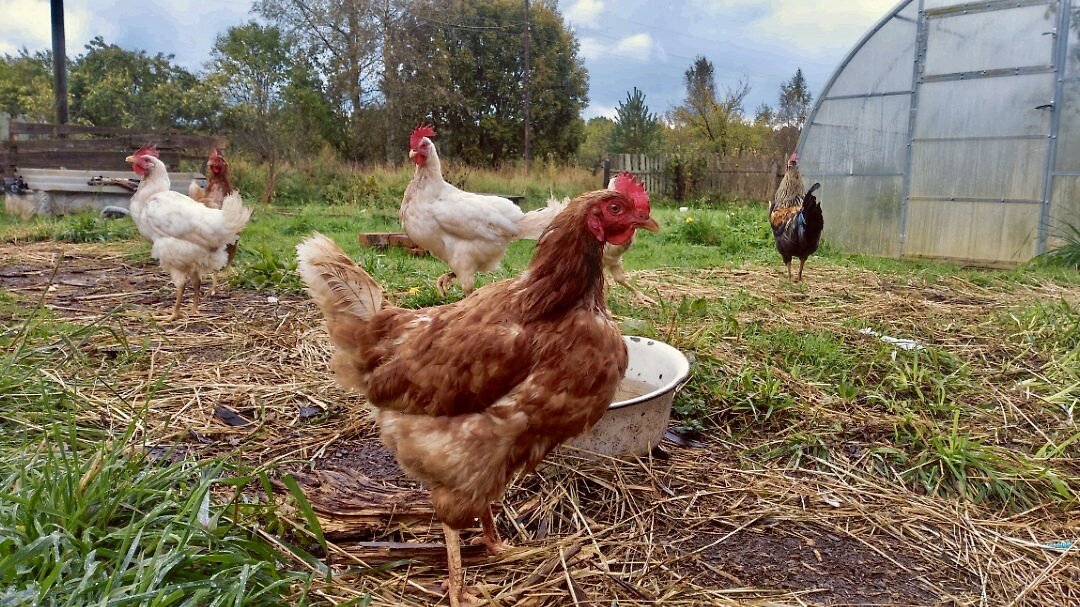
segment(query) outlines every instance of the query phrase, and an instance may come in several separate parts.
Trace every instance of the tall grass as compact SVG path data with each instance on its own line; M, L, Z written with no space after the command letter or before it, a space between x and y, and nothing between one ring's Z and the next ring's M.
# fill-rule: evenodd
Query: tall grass
M1065 223L1057 238L1061 243L1058 247L1043 254L1038 259L1044 263L1072 269L1080 269L1080 226L1069 223Z
M406 187L415 172L411 164L395 165L359 166L344 162L331 156L320 155L304 161L283 164L278 170L278 179L275 190L275 202L286 205L316 203L335 205L358 205L370 208L398 208ZM525 206L530 208L542 205L551 194L562 198L602 187L602 174L594 174L582 168L539 163L527 172L520 166L509 166L496 169L469 167L443 160L444 179L466 191L525 196ZM266 167L239 157L230 163L233 184L248 198L257 199L267 178Z

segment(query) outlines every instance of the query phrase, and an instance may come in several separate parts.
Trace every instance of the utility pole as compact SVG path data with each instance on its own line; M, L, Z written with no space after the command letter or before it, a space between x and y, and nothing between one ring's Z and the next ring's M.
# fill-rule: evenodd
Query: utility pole
M54 79L54 104L58 124L66 124L68 120L66 60L63 0L51 0L51 16L52 44Z
M531 157L530 134L530 57L530 37L531 39L529 0L524 0L524 112L524 155L526 172L530 169Z

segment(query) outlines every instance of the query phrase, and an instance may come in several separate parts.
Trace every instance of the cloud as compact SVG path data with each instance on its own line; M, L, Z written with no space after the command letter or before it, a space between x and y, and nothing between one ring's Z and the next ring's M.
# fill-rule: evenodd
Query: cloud
M801 0L797 2L779 2L773 0L770 12L752 22L749 28L757 34L778 40L785 40L790 47L814 54L832 53L838 50L845 50L868 29L868 24L872 24L896 4L895 0L863 0L855 3L848 0Z
M625 37L618 41L612 50L617 54L642 61L648 60L654 51L657 50L657 46L651 35L647 33L638 33Z
M566 17L568 21L577 26L593 28L599 26L599 17L604 9L604 2L601 0L577 0L570 8L566 10Z
M6 21L4 36L0 41L0 53L14 53L24 46L30 50L51 49L51 31L50 2L46 0L0 0L0 13ZM89 41L92 36L89 31L91 16L90 7L72 6L65 6L65 35L67 51L69 55Z
M605 117L613 120L617 117L616 107L617 106L591 103L582 111L582 117L586 120L596 117Z
M581 57L587 60L597 60L602 58L606 49L600 41L592 37L583 37L579 39L579 53Z
M229 27L250 20L251 3L245 0L207 5L204 0L141 0L138 14L132 15L132 3L127 0L66 0L65 5L65 33L67 54L71 57L83 54L85 45L94 37L101 36L108 44L116 44L128 50L143 50L152 55L159 53L175 55L175 63L196 71L207 61L215 38ZM51 49L50 1L46 0L0 0L0 14L5 19L4 34L0 42L0 53L14 53L24 46L31 51Z

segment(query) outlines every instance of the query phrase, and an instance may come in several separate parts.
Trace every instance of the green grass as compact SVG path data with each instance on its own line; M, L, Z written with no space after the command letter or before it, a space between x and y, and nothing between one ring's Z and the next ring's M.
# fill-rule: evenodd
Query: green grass
M1059 246L1041 255L1035 262L1074 270L1080 269L1080 225L1066 224L1059 231L1058 239L1062 242Z
M0 313L5 320L0 336L0 402L4 406L0 424L0 605L255 605L306 604L305 589L312 583L310 572L293 570L292 562L305 554L297 549L293 555L284 554L254 533L255 522L273 523L273 510L250 500L239 501L238 489L253 480L221 458L194 462L174 453L153 452L140 446L138 403L117 403L130 408L134 418L129 425L117 429L87 420L94 406L79 395L80 385L110 381L110 370L131 362L133 351L110 360L91 360L81 352L105 333L119 334L106 320L88 327L57 322L37 308L16 305L7 295L0 297ZM227 503L208 497L211 490L233 496Z

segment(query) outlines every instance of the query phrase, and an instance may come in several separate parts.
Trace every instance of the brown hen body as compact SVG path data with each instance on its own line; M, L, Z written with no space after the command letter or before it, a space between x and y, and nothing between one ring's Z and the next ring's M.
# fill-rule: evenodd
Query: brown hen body
M454 528L470 527L502 493L515 472L532 470L554 447L594 425L607 409L627 368L627 349L604 304L601 258L604 244L589 234L581 217L566 212L558 217L540 239L533 262L520 277L488 285L462 301L432 308L412 310L383 306L380 295L376 311L365 319L355 314L327 314L328 329L336 348L332 366L340 383L366 394L384 442L391 448L405 471L429 486L437 518Z

